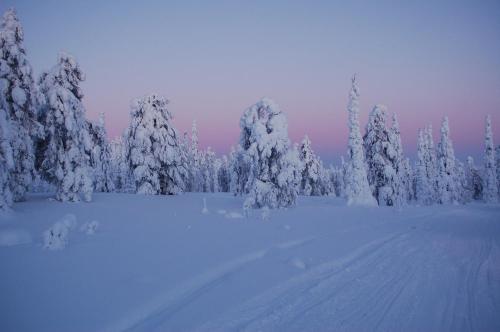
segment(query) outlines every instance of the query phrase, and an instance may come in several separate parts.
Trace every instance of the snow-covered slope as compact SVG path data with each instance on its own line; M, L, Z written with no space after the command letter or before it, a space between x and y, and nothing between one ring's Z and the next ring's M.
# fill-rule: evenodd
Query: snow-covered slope
M226 194L187 194L176 196L149 196L118 194L96 194L92 203L57 203L42 195L29 196L29 201L15 205L15 211L0 217L0 331L103 331L257 330L356 330L433 331L500 330L500 206L480 204L460 206L407 207L401 211L393 208L348 208L343 200L324 197L299 197L298 206L287 210L256 210L246 217L241 209L243 199ZM68 231L62 249L45 249L44 233L49 228Z

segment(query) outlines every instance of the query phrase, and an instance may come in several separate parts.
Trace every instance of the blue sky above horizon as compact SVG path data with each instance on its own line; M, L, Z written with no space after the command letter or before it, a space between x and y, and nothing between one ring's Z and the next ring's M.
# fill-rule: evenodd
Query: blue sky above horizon
M435 130L435 141L439 139L438 131L442 117L448 115L456 154L462 158L469 154L479 158L483 149L484 116L491 113L496 141L500 144L500 1L494 1L224 1L121 1L118 5L108 1L19 1L3 0L0 4L1 11L14 6L23 25L28 56L36 75L55 64L58 51L66 51L76 56L88 78L83 84L88 117L95 120L99 112L105 112L109 136L114 137L120 134L129 121L129 106L132 99L153 91L170 98L176 126L180 132L190 129L192 120L197 119L201 145L213 147L218 153L225 153L237 142L239 134L238 120L244 109L265 95L275 100L287 115L291 139L298 142L306 133L312 139L314 149L328 162L335 161L347 150L346 102L352 74L358 73L361 92L362 124L364 128L368 113L375 104L381 103L398 114L405 151L411 156L415 154L417 129L431 122Z

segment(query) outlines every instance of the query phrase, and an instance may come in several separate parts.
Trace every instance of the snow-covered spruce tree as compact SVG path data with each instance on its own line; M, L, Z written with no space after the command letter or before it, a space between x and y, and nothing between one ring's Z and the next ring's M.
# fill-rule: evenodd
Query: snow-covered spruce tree
M382 105L376 105L370 114L368 123L366 127L366 132L363 138L366 161L368 172L368 181L373 194L379 205L385 205L392 206L396 204L396 197L397 176L393 158L395 153L389 138L389 133L386 127L386 107Z
M233 194L237 195L238 180L237 167L238 167L237 163L237 159L238 155L236 152L236 148L233 146L231 146L228 158L229 167L228 172L229 170L229 176L230 180L229 185L229 192L233 193ZM237 147L241 147L238 144Z
M428 160L427 167L427 172L431 186L433 196L433 200L436 201L438 196L438 192L437 187L438 189L437 174L437 159L434 141L433 136L433 132L432 125L428 125L425 130L425 135L427 147L427 156Z
M219 167L217 176L218 180L218 185L221 192L229 192L230 190L231 175L230 174L230 163L226 155L224 155L221 160L220 167Z
M296 189L297 193L300 194L301 192L301 185L302 173L304 169L305 165L304 164L300 159L300 148L299 143L295 142L290 148L291 153L292 153L297 156L297 165L296 165L299 176Z
M335 196L345 198L344 172L344 168L342 167L346 164L343 161L344 159L342 158L342 165L339 167L331 165L329 169L330 181L332 185Z
M115 190L112 166L111 165L111 155L110 146L108 142L104 121L104 114L100 113L99 118L97 123L88 122L89 133L91 134L92 148L90 154L90 164L93 171L94 187L94 191L99 192L112 192Z
M319 161L319 174L321 195L328 195L334 197L336 196L336 194L334 186L332 179L331 169L329 168L324 167L323 163L320 158Z
M126 158L135 187L136 194L176 194L183 191L188 176L187 165L183 163L176 130L171 124L172 116L167 108L168 100L155 94L150 94L134 101L131 112L131 120L126 139Z
M486 202L493 203L498 201L498 189L496 177L496 163L492 129L491 126L491 117L487 116L486 120L485 139L485 146L484 169L484 182L483 197Z
M15 157L13 167L10 172L9 183L14 202L23 200L26 192L33 178L35 161L33 137L40 137L42 130L36 120L37 92L30 64L27 59L23 43L24 36L22 27L13 8L5 12L0 23L0 108L9 115L5 118L10 122L10 137L12 153Z
M45 178L57 187L56 198L61 201L78 201L82 195L85 201L90 201L92 194L92 174L89 164L89 156L91 149L91 139L87 127L87 121L85 117L85 109L82 103L83 95L79 85L84 79L84 74L73 57L67 54L61 53L58 59L58 63L48 72L43 74L40 81L40 88L46 100L42 119L45 130L45 139L41 145L42 153L41 167Z
M423 130L419 130L417 161L415 173L415 192L416 198L419 204L428 205L434 204L437 199L436 188L437 190L436 171L436 160L432 135L432 126L428 126Z
M231 192L237 195L244 195L249 193L249 189L247 186L252 164L251 163L252 161L249 155L241 144L238 144L235 149L232 150L230 155L231 165ZM249 145L245 148L247 149L251 146Z
M465 189L466 179L465 171L466 173L466 166L459 159L455 159L455 172L456 178L455 180L457 184L458 190L458 202L462 204L466 203Z
M465 190L464 195L464 199L467 203L473 200L481 200L483 192L483 181L481 177L480 173L477 167L475 166L473 158L469 156L467 159L467 163L465 169L465 182L464 186Z
M404 157L399 124L396 114L393 112L392 125L389 131L389 137L390 147L387 151L395 172L393 180L394 195L393 204L399 206L406 204L410 195L409 190L409 186L410 178L407 173L408 171L405 164L406 160Z
M217 177L218 169L220 166L220 161L218 161L212 149L208 146L207 150L202 153L201 158L202 162L200 166L202 178L203 178L202 184L202 188L201 188L203 192L219 192L218 181Z
M455 157L451 139L450 139L448 118L446 116L443 120L441 128L441 140L438 145L437 158L437 171L438 201L442 204L458 203L461 199L461 192L460 194L461 185L459 182Z
M185 165L186 165L187 171L187 177L185 181L185 186L184 191L189 192L193 191L192 190L192 174L190 158L190 150L191 148L187 132L184 132L182 138L179 139L179 144L180 156L182 161L181 163Z
M118 192L127 193L135 193L136 191L135 180L133 176L128 157L128 151L130 151L130 145L128 140L130 127L125 128L125 129L120 137L112 141L112 158L113 170L115 182L115 188Z
M359 117L359 90L356 81L356 77L353 75L351 89L349 95L348 109L349 117L349 123L348 160L346 164L345 173L345 194L349 205L377 205L373 196L368 182L363 147L363 140L360 132Z
M406 201L408 201L415 200L414 179L414 173L412 168L410 162L409 158L405 158L403 164L403 169L402 176L404 180L404 187L405 185L404 191L406 195Z
M241 194L248 189L248 195L244 204L244 209L265 207L274 208L288 207L295 204L297 195L297 187L300 180L300 172L298 156L295 150L290 149L290 142L288 136L286 118L279 108L272 100L264 98L246 110L240 120L241 133L240 140L240 148L238 152L241 156L238 162L244 162L249 164L237 169L249 169L248 175L244 175L238 181L247 178L246 183L238 185L237 193Z
M349 163L345 161L345 160L344 156L341 156L341 165L339 171L339 175L340 185L341 194L338 196L346 198L347 196L347 183L348 169ZM374 206L376 204L376 200L371 195ZM366 174L366 164L364 165L365 171ZM364 161L364 150L363 152L363 163ZM369 189L369 185L368 183L368 187Z
M497 184L498 192L500 195L500 146L499 144L496 148L496 170Z
M248 194L249 190L246 186L247 185L249 176L251 163L250 158L245 152L239 143L236 147L232 146L229 157L230 187L230 192L236 195L243 195Z
M321 166L320 162L317 157L314 153L311 146L311 142L306 134L300 145L299 152L299 157L302 164L301 178L300 187L300 193L304 195L311 196L317 196L322 195L323 190L321 180Z
M428 176L427 171L427 142L426 142L424 130L420 129L418 135L417 160L415 170L416 170L415 177L415 183L416 199L420 204L429 205L433 203L432 185Z
M12 204L13 199L11 190L10 189L10 176L11 172L14 167L14 162L11 145L10 136L10 124L7 119L8 113L0 106L0 211L8 209Z
M214 159L211 170L212 176L213 193L214 192L221 192L221 189L219 185L218 177L219 171L222 166L222 160L218 158L215 157L215 151L214 153Z
M109 145L110 153L110 162L111 172L114 184L115 191L119 192L123 192L124 185L126 173L126 168L123 156L124 151L123 146L123 141L121 136L110 141Z
M200 151L199 148L198 133L196 121L193 121L192 125L191 136L191 143L189 157L189 164L190 176L189 183L190 191L195 192L202 192L205 184L202 167L203 159L204 158L203 151Z

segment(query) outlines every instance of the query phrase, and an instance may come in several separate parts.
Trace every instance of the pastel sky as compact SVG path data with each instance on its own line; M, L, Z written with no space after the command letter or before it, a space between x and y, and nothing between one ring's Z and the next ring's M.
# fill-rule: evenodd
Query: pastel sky
M179 132L189 130L193 119L197 119L201 145L211 146L219 153L225 153L237 142L239 134L239 118L244 109L265 95L274 99L287 115L291 139L298 142L306 133L310 136L315 150L327 161L335 162L347 149L346 103L352 74L357 72L361 91L362 125L364 129L368 113L375 104L382 103L399 116L404 147L409 156L415 156L417 129L429 123L433 123L436 141L442 116L448 115L456 153L462 158L469 154L479 158L483 149L484 118L487 113L492 115L495 139L500 144L500 1L268 1L50 1L23 1L1 0L0 8L3 13L8 7L15 7L25 30L25 44L29 58L37 75L54 64L60 50L74 54L88 76L83 86L88 117L95 120L99 112L105 112L108 132L111 137L119 135L129 122L129 106L132 99L151 92L162 94L171 100L170 109Z

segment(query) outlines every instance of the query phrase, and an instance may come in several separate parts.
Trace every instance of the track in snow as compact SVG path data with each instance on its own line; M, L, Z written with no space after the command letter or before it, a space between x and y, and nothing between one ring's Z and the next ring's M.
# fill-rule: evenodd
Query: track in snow
M284 330L289 331L322 330L370 331L403 330L469 331L500 330L500 321L498 317L500 296L498 292L500 252L498 245L491 241L463 242L459 239L448 236L441 238L435 234L418 231L409 231L367 244L348 257L321 265L258 296L214 321L202 326L199 330Z
M284 250L299 247L313 240L313 237L306 238L279 243L269 248L250 253L226 263L213 268L200 275L186 281L167 294L161 294L148 305L120 322L108 328L109 331L125 330L136 331L154 330L155 329L162 330L162 324L166 322L179 311L188 306L213 288L221 284L231 276L235 274L249 264L264 257L274 250Z

